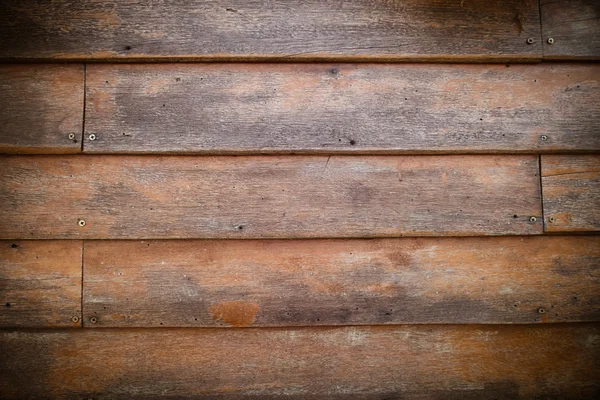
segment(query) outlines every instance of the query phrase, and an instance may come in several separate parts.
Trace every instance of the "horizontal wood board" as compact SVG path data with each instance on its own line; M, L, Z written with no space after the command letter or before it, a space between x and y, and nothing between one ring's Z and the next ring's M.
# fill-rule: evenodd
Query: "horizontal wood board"
M269 153L403 153L532 153L600 151L600 65L588 64L489 65L377 64L104 64L87 66L86 130L84 151L91 153L162 153L229 154Z
M543 49L544 59L557 60L600 60L600 0L540 0L540 6L543 42Z
M545 222L545 231L553 233L564 232L600 232L600 155L581 155L577 156L569 155L543 155L541 159L543 197Z
M0 238L60 239L237 238L377 237L416 236L458 236L540 234L542 229L538 158L534 156L291 156L287 157L109 156L8 156L0 159L5 171L0 177Z
M148 399L167 398L292 398L379 399L383 398L434 399L530 399L534 398L593 399L599 392L599 325L585 324L536 326L415 326L288 329L138 329L19 332L0 331L0 396L4 399L40 398Z
M82 259L82 240L73 241L0 241L0 328L81 327Z
M49 4L32 0L6 0L0 4L0 60L117 60L130 61L191 60L198 61L265 60L296 61L344 60L507 61L535 61L541 59L539 12L538 2L534 0L511 0L490 3L484 0L429 0L378 1L372 0L345 1L297 0L276 0L268 2L241 0L184 0L179 1L157 0L149 4L124 0L107 2L58 0ZM529 38L535 39L533 44L527 44Z
M13 64L0 66L0 153L77 153L81 151L81 145L83 126L84 78L84 65L25 65Z
M600 237L556 237L459 238L411 238L368 240L279 240L109 241L85 241L84 292L85 327L170 327L245 326L356 325L413 323L535 323L600 321L600 282L595 270L600 264Z

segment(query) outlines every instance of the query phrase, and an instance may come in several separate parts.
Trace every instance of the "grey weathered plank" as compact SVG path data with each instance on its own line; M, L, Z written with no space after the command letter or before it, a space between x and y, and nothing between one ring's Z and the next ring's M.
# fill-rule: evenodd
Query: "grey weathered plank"
M544 155L541 160L544 215L546 219L545 228L546 232L581 232L600 231L600 155L581 155L577 156L569 155Z
M64 331L21 332L0 331L0 396L5 399L42 398L178 399L187 398L244 398L345 399L349 398L372 399L392 398L413 399L531 399L536 398L593 399L599 390L600 329L597 324L582 324L544 326L517 325L509 326L414 326L281 329L90 329Z
M95 327L157 327L363 325L409 323L537 323L600 321L600 282L594 271L600 263L600 237L556 237L456 238L413 238L362 240L280 240L108 241L85 241L84 290L83 298L85 325Z
M0 153L80 153L83 126L84 96L84 65L20 65L0 65Z
M545 59L564 60L600 60L600 0L540 0L540 6L543 41L543 51Z
M391 1L362 0L342 1L300 0L275 0L267 2L255 0L156 0L150 3L126 1L59 0L48 3L35 0L5 0L0 3L0 59L39 60L214 60L372 60L381 61L404 60L467 61L532 61L541 59L540 29L538 3L534 0L507 0L500 3L483 0L413 0ZM529 38L536 39L533 44L526 43Z
M28 328L65 327L81 327L82 259L82 241L0 241L0 328L24 327Z
M600 65L562 64L514 65L508 68L503 65L340 64L193 64L115 65L90 65L87 69L87 84L85 153L186 153L209 154L284 153L442 153L600 151Z
M152 238L287 238L332 237L459 236L530 234L542 234L538 158L530 155L517 156L259 156L253 157L149 156L10 156L0 159L4 167L0 180L0 238L31 238L145 239ZM78 226L78 220L85 220L86 226ZM538 216L537 221L530 222L530 216Z

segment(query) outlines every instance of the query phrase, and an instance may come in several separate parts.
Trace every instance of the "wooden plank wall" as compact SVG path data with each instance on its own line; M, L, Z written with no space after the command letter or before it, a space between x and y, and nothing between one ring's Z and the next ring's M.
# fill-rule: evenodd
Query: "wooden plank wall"
M0 293L0 399L49 398L137 399L160 398L436 399L597 398L600 391L600 277L600 63L600 6L598 0L454 1L166 1L7 1L0 2Z

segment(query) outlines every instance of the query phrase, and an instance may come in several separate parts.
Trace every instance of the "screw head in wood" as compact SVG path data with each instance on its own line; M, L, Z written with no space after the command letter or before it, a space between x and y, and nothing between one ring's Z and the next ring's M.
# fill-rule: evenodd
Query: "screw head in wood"
M80 227L84 227L86 225L86 221L82 219L80 219L78 220L78 224Z
M543 308L541 307L539 308L538 309L538 313L543 314L547 311Z
M545 141L549 140L548 139L548 136L544 134L540 136L540 140Z
M537 221L537 218L535 216L531 216L529 219L529 221L533 223Z
M74 133L70 133L68 136L68 137L70 140L74 140L75 139L75 135Z
M92 141L96 140L96 135L94 134L90 134L88 138L90 138L88 139Z
M94 324L97 322L97 318L95 317L91 317L90 320L91 323Z
M71 320L72 320L73 323L75 323L79 322L79 318L77 316L73 316Z
M548 219L548 221L552 223L556 222L556 218L554 216L550 216Z
M548 44L552 44L554 43L554 39L552 38L548 38L547 41Z
M526 40L527 44L533 44L535 41L535 39L531 37Z

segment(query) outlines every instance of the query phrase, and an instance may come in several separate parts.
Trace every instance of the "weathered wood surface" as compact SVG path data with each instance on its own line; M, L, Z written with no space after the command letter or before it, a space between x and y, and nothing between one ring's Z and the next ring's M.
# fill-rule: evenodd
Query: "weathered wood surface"
M0 153L80 153L83 127L84 77L84 65L0 65Z
M600 151L600 66L576 64L505 65L368 64L135 64L88 65L87 80L85 152L108 153L186 153L209 154L284 153L442 153Z
M534 0L509 0L491 3L485 0L429 0L378 1L372 0L335 1L309 0L276 0L267 2L242 0L182 0L178 1L156 0L150 4L121 0L108 2L56 0L49 4L35 0L8 0L0 2L0 58L31 60L43 59L66 60L266 60L375 60L498 61L509 60L532 61L541 59L540 27L538 2ZM526 43L529 38L536 40L533 44Z
M82 241L76 241L0 241L0 328L15 327L81 327Z
M583 232L600 231L600 155L581 155L577 156L569 155L562 156L556 155L546 155L541 158L543 199L545 222L545 232Z
M319 325L359 325L409 323L516 323L600 321L600 282L595 271L600 264L600 237L507 237L503 238L411 238L368 240L220 241L85 241L84 324L95 327L281 326Z
M0 236L5 239L28 238L148 239L153 238L287 238L332 237L460 236L530 234L542 234L538 159L534 155L518 156L290 156L286 157L118 156L8 156L0 159L4 169L0 179ZM85 226L79 226L80 219L86 222Z
M380 399L384 398L435 399L530 399L534 398L591 399L600 391L598 358L600 353L598 324L539 326L417 326L280 329L147 329L83 330L26 332L0 332L0 396L4 399L41 398L147 399L162 398L289 398L340 398Z
M587 60L600 60L600 0L540 0L540 6L543 41L543 51L545 59L566 60L580 59Z

